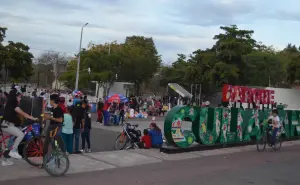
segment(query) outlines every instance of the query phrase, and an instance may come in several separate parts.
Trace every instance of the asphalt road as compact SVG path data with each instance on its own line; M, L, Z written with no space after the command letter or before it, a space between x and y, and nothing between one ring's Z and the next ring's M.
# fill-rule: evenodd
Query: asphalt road
M92 152L98 152L115 150L114 147L115 141L118 134L119 133L107 130L95 128L92 128L91 133L91 142Z
M115 140L118 135L118 133L113 131L97 128L92 128L91 133L91 140L92 152L96 152L109 151L114 150L114 148ZM136 120L140 120L137 122L144 122L148 124L151 122L152 118L153 117L149 117L146 119L133 119ZM92 121L94 121L94 123L97 119L97 115L94 113L92 113ZM164 120L164 117L155 117L156 121L160 121Z
M284 147L280 152L274 152L271 150L261 153L254 151L250 151L217 156L211 156L179 161L165 161L160 163L124 168L118 168L110 170L76 174L60 178L44 177L0 182L0 184L11 185L22 185L26 184L35 185L54 185L52 184L65 185L99 184L106 185L122 185L126 184L135 185L209 185L247 185L251 184L260 185L300 185L299 172L300 160L299 156L300 146L298 146Z

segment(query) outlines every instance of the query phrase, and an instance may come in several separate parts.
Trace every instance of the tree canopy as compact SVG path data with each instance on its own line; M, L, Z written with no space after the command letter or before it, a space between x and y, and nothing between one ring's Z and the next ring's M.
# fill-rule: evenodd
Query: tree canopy
M220 27L222 33L214 36L213 38L216 42L212 47L204 50L199 49L187 56L183 54L178 54L177 60L170 66L164 66L162 71L163 79L161 84L165 85L169 82L175 82L189 88L191 84L201 84L203 97L209 96L221 88L224 83L228 83L234 85L263 86L288 87L296 83L300 78L300 48L289 43L286 48L281 51L277 51L271 46L266 46L257 41L253 37L254 30L244 30L238 29L236 25Z
M107 94L112 84L116 81L122 81L131 82L135 84L137 94L139 94L141 84L146 81L150 80L161 65L161 60L158 54L156 47L152 38L148 38L141 36L126 37L124 44L115 42L102 44L96 44L90 43L87 49L81 52L80 75L80 79L79 88L86 87L90 81L98 81L106 91ZM66 85L70 88L74 88L77 60L76 59L69 62L68 67L68 71L62 75L61 79L67 82ZM88 68L91 68L91 74L88 73Z
M5 38L7 29L2 27L0 27L0 68L5 70L5 76L4 74L5 82L7 77L11 78L14 80L18 80L25 79L27 82L34 73L34 70L32 64L33 55L29 52L29 46L19 42L8 41L8 44L6 45L3 44L4 38Z

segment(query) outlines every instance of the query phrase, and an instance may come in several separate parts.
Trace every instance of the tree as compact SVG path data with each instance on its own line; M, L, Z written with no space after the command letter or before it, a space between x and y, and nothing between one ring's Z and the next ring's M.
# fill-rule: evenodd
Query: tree
M112 84L114 83L121 68L121 45L116 42L101 44L100 45L90 44L87 50L82 51L81 54L80 72L79 79L79 88L85 88L89 85L91 81L97 81L99 85L98 88L103 87L106 92L103 94L108 94ZM69 63L67 68L67 72L63 74L61 79L65 81L67 86L74 89L75 80L77 65L77 59L70 62ZM87 68L90 68L92 72L89 74Z
M8 43L5 47L2 43L5 37L5 36L7 29L2 27L0 27L0 59L1 63L0 64L1 68L3 67L5 71L5 84L8 76L16 80L20 79L24 79L28 81L30 77L34 74L32 64L33 55L29 52L30 47L20 42L18 42L8 41Z
M161 64L161 58L158 54L156 47L152 38L149 38L141 36L132 36L126 38L125 42L122 48L122 71L120 71L120 78L126 81L131 82L135 84L136 91L136 95L139 95L140 91L140 87L142 83L150 80L158 70Z
M257 43L252 37L254 30L242 30L238 29L236 25L232 25L230 26L224 26L226 27L221 26L220 29L225 32L214 36L216 43L213 48L214 48L217 54L217 62L214 69L214 76L216 81L220 86L224 83L241 84L245 81L247 81L247 76L245 75L246 67L247 65L243 59L243 55L247 55L253 51L257 48Z
M48 52L44 52L38 57L37 62L38 65L37 66L38 73L43 72L41 73L46 74L46 77L52 73L53 79L55 83L55 89L59 88L58 87L58 80L61 73L65 71L66 66L69 60L69 58L65 55L59 52L51 51L46 51ZM39 83L39 78L38 81Z
M25 79L27 82L29 79L34 73L33 69L32 64L33 55L29 52L29 46L25 45L22 43L9 41L7 46L5 46L4 57L4 68L7 74L9 72L9 76L14 79Z
M90 81L96 81L100 84L99 87L103 87L105 91L105 94L109 94L110 88L116 80L135 83L138 94L140 92L139 88L142 83L152 78L160 65L161 60L157 53L157 51L152 38L148 38L136 36L126 38L125 43L121 44L115 42L96 45L97 44L90 44L87 50L81 52L80 74L79 87L83 88L89 85ZM64 73L61 79L67 82L71 88L75 82L75 77L76 71L75 62L70 62L66 73ZM92 73L88 74L86 69L91 68Z
M4 27L0 27L0 44L3 42L6 35L6 30L8 29Z

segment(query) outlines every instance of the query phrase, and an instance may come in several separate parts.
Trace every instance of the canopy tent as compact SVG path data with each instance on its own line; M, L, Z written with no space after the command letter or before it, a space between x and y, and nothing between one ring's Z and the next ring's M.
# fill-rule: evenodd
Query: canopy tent
M168 86L180 95L181 97L186 98L191 98L194 96L178 84L176 83L168 83Z

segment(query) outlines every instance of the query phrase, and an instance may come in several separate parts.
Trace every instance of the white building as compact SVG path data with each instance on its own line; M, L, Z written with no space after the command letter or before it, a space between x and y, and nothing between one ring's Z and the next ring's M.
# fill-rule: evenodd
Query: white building
M125 96L129 96L130 90L134 85L133 83L125 82L114 82L114 83L111 87L109 91L109 95L116 94L123 94ZM97 82L96 85L96 91L95 93L97 98L103 98L104 94L105 96L104 89L103 87L98 88L99 84ZM99 88L99 92L98 90Z

